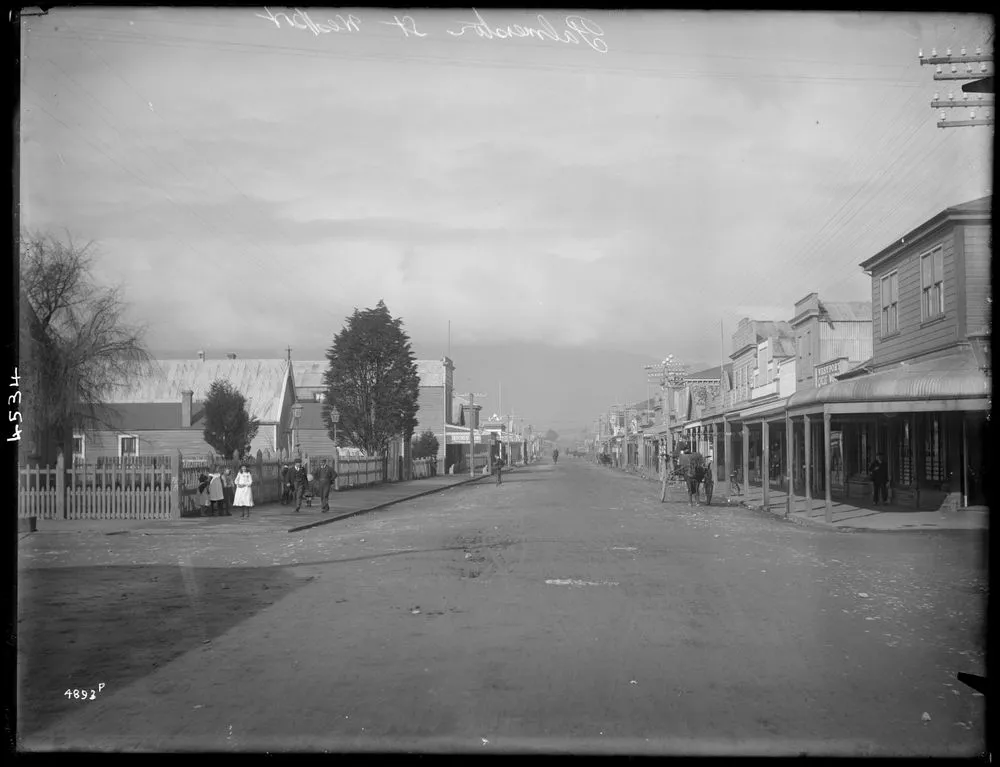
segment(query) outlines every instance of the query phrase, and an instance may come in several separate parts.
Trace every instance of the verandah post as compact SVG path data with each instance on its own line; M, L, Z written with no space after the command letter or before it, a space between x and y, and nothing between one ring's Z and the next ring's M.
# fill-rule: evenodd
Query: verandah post
M825 521L832 524L832 512L831 463L832 459L831 452L831 414L824 410L823 416L824 430L824 480L825 490Z

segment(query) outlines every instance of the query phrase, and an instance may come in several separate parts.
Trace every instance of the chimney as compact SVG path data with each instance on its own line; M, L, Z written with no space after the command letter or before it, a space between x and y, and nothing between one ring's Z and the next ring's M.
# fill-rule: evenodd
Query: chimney
M234 353L227 353L226 358L227 356L227 359L233 360L237 359L237 355Z
M197 354L198 354L198 356L199 360L204 361L205 359L205 354L204 350L199 350Z
M192 409L193 391L189 390L185 390L181 392L182 396L182 403L181 416L182 422L181 426L188 429L191 425L192 417Z

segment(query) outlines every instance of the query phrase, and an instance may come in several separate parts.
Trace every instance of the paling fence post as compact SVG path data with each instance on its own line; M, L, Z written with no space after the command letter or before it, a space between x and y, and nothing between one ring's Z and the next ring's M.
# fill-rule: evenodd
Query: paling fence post
M176 454L176 464L171 472L170 499L170 516L176 519L181 517L180 475L183 464L183 456L179 449Z
M60 449L57 456L55 485L56 497L56 517L62 519L66 519L65 472L65 458L62 449Z

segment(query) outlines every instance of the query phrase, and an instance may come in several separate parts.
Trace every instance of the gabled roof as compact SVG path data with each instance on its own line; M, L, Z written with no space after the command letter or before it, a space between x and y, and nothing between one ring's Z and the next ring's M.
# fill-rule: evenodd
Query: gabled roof
M205 401L210 386L215 380L226 379L246 397L249 413L265 424L279 421L281 404L289 371L287 360L279 359L196 359L192 360L158 360L150 373L133 381L130 385L111 394L107 400L114 404L181 403L183 390L192 390L194 401Z
M323 378L328 365L328 360L322 360L300 361L293 360L292 364L293 376L296 388L324 388L324 383Z
M872 322L872 308L870 302L859 301L841 302L828 302L820 301L821 317L825 313L824 319L834 322Z

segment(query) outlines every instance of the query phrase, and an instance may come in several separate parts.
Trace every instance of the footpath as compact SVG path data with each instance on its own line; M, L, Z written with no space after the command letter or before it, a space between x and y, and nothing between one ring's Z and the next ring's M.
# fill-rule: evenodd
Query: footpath
M375 511L399 503L467 484L491 479L491 475L478 475L474 477L465 474L437 476L407 481L374 485L370 487L330 492L330 512L322 513L319 496L313 498L310 505L303 504L299 512L295 512L293 504L285 505L275 502L254 506L249 519L241 519L239 511L234 509L231 516L211 517L190 517L154 520L109 519L89 520L37 519L37 531L28 535L75 532L102 532L109 535L120 533L142 532L146 533L191 531L208 532L231 532L242 528L249 531L280 530L294 532L328 524L357 515ZM505 474L518 469L514 467L506 469Z
M747 493L726 495L724 483L717 483L711 506L739 506L761 513L765 513L799 524L842 532L874 531L885 532L900 532L942 530L988 530L988 507L979 506L947 511L917 511L905 506L864 504L859 498L848 502L836 499L832 505L832 522L826 522L825 499L812 499L811 508L806 508L805 498L796 496L793 500L793 511L786 515L787 494L777 490L770 490L768 507L763 506L761 489L754 487ZM680 484L668 485L668 501L687 503L686 489ZM659 480L655 477L647 477L613 468L598 468L652 483L659 489ZM701 495L704 506L704 490Z

